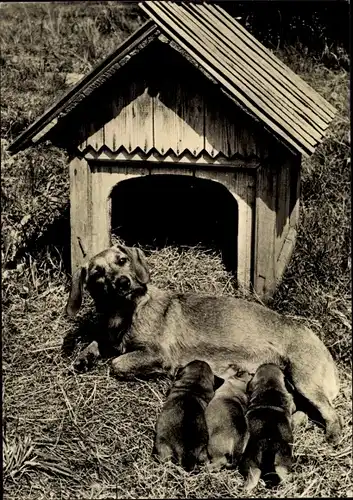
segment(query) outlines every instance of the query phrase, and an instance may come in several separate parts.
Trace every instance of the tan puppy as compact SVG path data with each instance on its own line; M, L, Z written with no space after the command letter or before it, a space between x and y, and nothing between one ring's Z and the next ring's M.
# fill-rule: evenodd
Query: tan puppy
M287 479L292 463L292 452L293 438L291 425L292 415L295 408L292 397L286 389L284 374L278 366L270 363L259 367L248 386L250 397L248 409L246 415L249 433L249 439L245 450L241 469L246 478L245 489L249 492L256 487L262 473L268 480L275 479L274 472L281 481Z
M331 355L320 339L309 329L298 321L287 318L259 304L238 298L223 296L207 296L195 293L180 293L159 289L149 284L149 271L143 252L139 249L117 245L101 252L75 272L67 305L67 313L74 316L81 306L83 291L86 286L94 301L97 309L106 322L106 327L102 326L91 346L82 351L76 365L77 369L87 370L92 363L92 352L98 358L103 344L112 346L105 350L112 355L121 354L112 360L112 372L117 376L125 379L162 373L166 374L195 359L205 360L217 376L221 377L232 363L241 369L253 373L261 364L271 362L283 367L296 392L319 413L326 428L327 439L335 443L339 440L341 427L339 419L332 403L339 390L338 373Z
M190 472L198 462L204 462L207 457L208 434L205 417L205 409L214 394L214 376L208 364L202 361L195 360L178 370L174 384L170 391L165 404L158 418L156 426L156 433L153 454L157 455L162 462L170 460L180 465Z
M214 396L206 409L206 420L209 434L208 455L210 461L209 468L216 470L224 466L231 467L236 466L244 450L247 440L248 435L245 417L245 413L248 401L246 389L251 376L248 372L240 371L236 371L230 368L226 374L226 379L222 386L216 391Z

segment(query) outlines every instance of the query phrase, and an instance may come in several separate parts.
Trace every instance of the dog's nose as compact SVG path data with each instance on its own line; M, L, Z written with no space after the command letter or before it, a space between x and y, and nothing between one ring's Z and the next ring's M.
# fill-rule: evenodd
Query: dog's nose
M129 278L125 276L122 276L118 278L116 282L116 285L120 290L125 291L129 290L130 288L130 280Z

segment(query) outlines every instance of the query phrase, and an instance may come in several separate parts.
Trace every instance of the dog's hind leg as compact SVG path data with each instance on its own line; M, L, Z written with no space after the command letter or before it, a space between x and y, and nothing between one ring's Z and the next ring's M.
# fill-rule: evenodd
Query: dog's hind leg
M244 488L246 492L250 492L257 486L261 476L262 472L260 468L263 458L263 454L261 444L254 438L250 438L246 449L240 464L240 470L242 474L246 480L244 484Z
M333 444L337 444L340 438L341 430L341 422L339 417L332 404L325 393L324 387L318 385L313 374L309 371L305 374L301 368L298 372L295 367L292 370L292 379L296 389L300 395L304 397L319 413L325 426L326 432L326 437L327 441Z
M292 459L290 454L289 456L290 451L287 453L283 451L279 451L275 454L274 463L275 471L281 482L287 481L290 477L290 473L292 465Z
M316 409L325 424L327 440L333 444L337 444L339 440L341 431L341 424L340 419L332 405L332 400L337 396L339 388L339 383L337 369L333 360L328 350L317 336L309 329L302 330L303 341L293 343L291 347L291 353L290 362L287 369L296 391L308 402Z
M246 492L250 493L257 486L261 476L261 471L259 467L257 466L255 462L251 462L249 465L245 483L244 484L244 488Z
M302 411L297 411L293 413L292 418L292 425L293 429L296 429L307 424L308 420L308 418L307 414Z

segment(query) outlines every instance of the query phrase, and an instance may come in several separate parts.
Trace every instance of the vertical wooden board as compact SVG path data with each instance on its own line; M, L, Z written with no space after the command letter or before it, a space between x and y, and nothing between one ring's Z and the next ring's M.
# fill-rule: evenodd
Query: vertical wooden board
M203 149L204 143L204 130L203 99L201 95L186 88L181 86L175 81L167 81L163 81L163 85L157 94L154 98L154 146L159 153L163 155L170 149L178 156L188 149L192 155L196 156Z
M268 166L266 167L260 167L257 172L256 191L255 224L254 263L254 287L259 296L265 298L274 291L276 280L276 266L275 245L276 215L276 173Z
M187 149L193 156L197 156L203 149L204 145L204 110L203 97L197 92L179 86L177 89L177 99L176 103L177 107L176 112L181 119L175 121L176 127L175 134L176 144L173 148L178 156Z
M258 139L256 130L252 126L251 122L242 115L235 107L231 107L232 112L223 104L218 107L215 105L214 100L210 99L205 101L205 149L213 158L220 152L229 158L237 154L245 157L259 155L259 148L257 144ZM220 103L224 102L220 99Z
M289 262L293 252L295 246L296 238L297 233L295 228L290 228L290 229L285 239L278 258L276 266L276 283L278 284L281 280L283 276L285 270Z
M114 95L116 96L112 96L110 104L111 114L114 117L104 125L105 139L105 144L108 149L112 152L116 152L118 148L116 135L117 133L118 125L117 123L119 119L118 114L123 111L119 108L119 95Z
M130 132L129 151L133 151L138 147L146 153L152 149L153 145L153 105L152 98L148 92L147 83L144 86L144 92L138 96L139 90L135 83L131 83L132 97L132 102L128 105L126 110L128 118L126 119L130 120L129 127Z
M117 94L111 103L111 113L113 117L104 127L105 135L105 144L111 151L115 152L122 146L130 153L138 147L145 152L149 152L153 146L153 123L152 98L148 91L147 81L142 80L137 82L126 82L123 88L117 89Z
M236 149L233 154L237 153L244 157L255 156L260 156L257 133L246 121L241 121L243 122L238 122Z
M219 109L208 100L205 103L205 150L209 153L211 157L215 157L220 152L221 152L228 157L228 152L227 135L225 131L225 127L223 125L223 117Z
M90 169L85 159L74 158L71 162L69 167L70 175L70 220L71 242L71 272L74 273L79 266L83 265L86 260L90 257L91 240L90 213L91 206L90 177Z
M86 149L87 145L87 135L86 124L84 121L80 126L78 135L80 139L79 138L78 150L82 152L83 151Z
M108 198L110 190L110 171L105 167L96 165L92 174L92 250L93 256L106 248L110 246L110 225L108 205Z
M290 194L289 171L289 165L284 162L279 168L277 174L277 199L276 230L276 257L278 258L279 255L289 230L289 208Z
M254 197L255 195L253 187L254 182L252 177L248 172L242 171L237 171L234 175L234 185L233 189L238 202L238 211L239 215L238 228L238 279L239 283L246 287L249 287L251 279L251 265L252 243L252 229L253 219L252 214L254 203Z
M300 159L296 159L296 161L291 163L290 176L290 201L289 205L290 221L290 227L295 228L299 222L300 206L300 184L301 180L300 173Z
M178 123L181 119L173 109L175 110L177 106L177 88L175 85L171 85L168 89L158 93L153 99L154 129L154 148L163 156L171 147L175 154L182 149L182 145L176 139L175 131L178 129Z
M284 201L284 203L285 223L282 240L282 245L283 245L286 237L287 237L290 227L290 187L291 189L290 182L290 165L287 161L284 167L285 186Z
M126 94L119 94L117 100L115 101L117 106L118 114L112 122L114 147L113 151L117 151L119 147L124 146L128 152L131 152L130 137L130 123L131 125L130 114L131 108L129 109L128 107L130 103L129 97L130 97L129 92L126 92Z
M91 146L95 151L98 151L104 144L104 126L98 127L96 123L92 120L87 124L87 128L88 134L86 144L87 142L87 146Z

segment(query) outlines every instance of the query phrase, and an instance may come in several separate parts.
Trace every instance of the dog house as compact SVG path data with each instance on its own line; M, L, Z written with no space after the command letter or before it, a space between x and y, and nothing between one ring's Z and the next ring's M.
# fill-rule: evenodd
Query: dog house
M301 158L312 154L321 141L335 113L335 109L308 85L280 61L219 6L205 3L143 2L139 5L151 19L134 33L100 64L72 88L14 141L8 149L13 153L44 140L66 149L70 157L71 238L72 271L93 255L111 245L111 194L122 181L144 176L175 175L207 180L223 185L236 202L238 223L228 229L229 234L236 231L236 274L239 284L254 289L262 297L271 293L280 279L289 260L295 243L299 209ZM137 196L125 209L143 210ZM156 216L168 217L162 206ZM212 197L208 201L212 208Z

